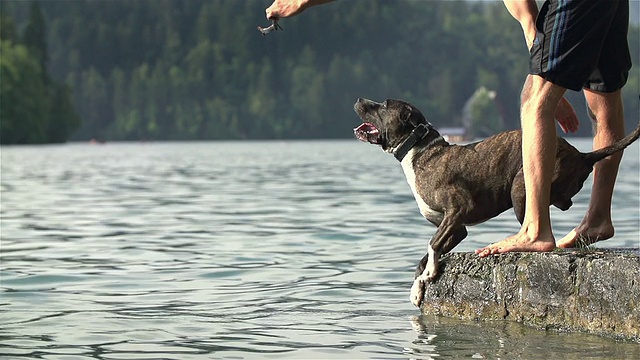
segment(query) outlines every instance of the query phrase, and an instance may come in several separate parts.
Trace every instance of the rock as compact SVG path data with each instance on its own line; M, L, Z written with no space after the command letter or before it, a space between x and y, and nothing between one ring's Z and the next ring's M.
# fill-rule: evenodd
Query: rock
M640 342L640 249L588 249L584 250L565 250L548 253L511 253L481 258L472 253L450 253L441 258L442 274L436 282L426 285L422 312L465 319L486 320L512 320L543 329L551 329L563 331L582 331L615 338Z

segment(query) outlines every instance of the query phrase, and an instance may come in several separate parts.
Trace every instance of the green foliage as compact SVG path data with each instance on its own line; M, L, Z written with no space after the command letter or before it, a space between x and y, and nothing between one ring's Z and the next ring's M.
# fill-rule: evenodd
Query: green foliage
M4 144L27 143L42 143L47 142L47 130L49 126L47 112L49 105L47 90L43 81L42 70L36 58L31 55L26 47L22 45L14 45L8 41L1 41L0 70L0 104L0 142Z
M80 121L74 110L71 99L71 91L67 85L51 81L46 68L47 50L43 15L37 2L33 2L30 12L30 19L25 31L22 43L17 42L18 36L11 19L2 13L2 32L0 66L0 144L22 144L64 142L79 125Z
M66 84L54 83L49 86L51 92L50 96L51 102L50 106L49 119L47 130L47 142L60 143L65 142L73 131L79 127L82 122L76 113L71 100L72 96L70 88Z
M45 24L44 17L38 2L36 1L31 4L30 15L29 22L24 32L22 43L28 48L30 53L38 60L41 68L46 69L46 65L48 60L48 54L45 36ZM43 71L41 75L46 76L46 71Z
M0 40L6 40L14 43L18 41L18 38L13 20L11 17L7 16L4 12L0 12Z
M280 23L286 29L263 37L256 29L258 25L267 26L263 10L271 2L262 0L148 0L76 1L52 0L39 3L47 31L43 31L36 13L28 15L33 2L4 0L2 12L12 15L20 30L31 22L34 34L45 34L47 42L30 41L30 48L48 48L48 58L34 57L45 62L53 79L62 79L73 91L73 102L84 122L73 137L77 139L138 140L309 138L329 138L350 137L352 128L359 121L351 109L356 98L402 98L416 103L436 126L460 126L463 120L462 108L475 91L482 86L496 91L495 108L503 122L494 123L487 132L519 127L519 93L527 71L528 56L520 27L500 2L459 1L363 0L340 1L310 10ZM638 71L635 67L624 94L627 114L638 114ZM630 29L630 44L637 55L638 27ZM10 30L6 32L3 18L2 39L12 39ZM582 125L580 135L587 135L590 127ZM629 115L630 122L635 123L637 116ZM576 104L576 110L582 112L584 107Z

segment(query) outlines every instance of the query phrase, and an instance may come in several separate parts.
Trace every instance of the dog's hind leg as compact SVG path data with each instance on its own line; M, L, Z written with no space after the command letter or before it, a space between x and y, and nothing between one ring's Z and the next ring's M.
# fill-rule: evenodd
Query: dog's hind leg
M559 209L563 211L565 211L569 209L573 204L572 200L569 198L567 199L562 199L554 201L552 204L553 205Z
M522 224L524 220L525 214L526 196L524 178L523 172L521 169L516 175L512 183L511 192L511 198L513 207L516 217L520 224Z
M441 225L429 244L428 252L420 261L416 269L414 282L411 289L411 293L410 297L413 304L419 307L423 299L425 282L432 282L439 274L439 260L440 256L449 252L467 236L467 229L463 226L454 228L450 230L450 235L446 236L437 236L443 226ZM445 221L442 222L444 226Z

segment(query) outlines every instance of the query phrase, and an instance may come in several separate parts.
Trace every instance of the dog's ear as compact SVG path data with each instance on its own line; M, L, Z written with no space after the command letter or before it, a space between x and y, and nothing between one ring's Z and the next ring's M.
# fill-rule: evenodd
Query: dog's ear
M403 119L405 119L405 122L410 122L413 127L419 127L417 126L423 123L424 123L424 116L416 109L411 106L412 105L405 104L403 110Z
M414 120L412 114L412 108L411 106L407 104L403 104L403 105L400 111L400 119L401 119L403 123L409 123L409 122L415 127L418 125L414 123Z
M414 107L409 105L405 105L408 109L409 116L408 121L415 127L417 127L422 124L427 125L431 125L424 116L418 109Z

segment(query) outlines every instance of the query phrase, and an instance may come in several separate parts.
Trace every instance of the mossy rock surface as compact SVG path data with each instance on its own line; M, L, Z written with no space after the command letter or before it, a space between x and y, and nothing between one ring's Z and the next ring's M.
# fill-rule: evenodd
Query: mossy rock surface
M583 331L613 338L640 342L640 249L634 248L617 249L590 249L557 251L549 253L512 253L481 258L472 253L450 253L441 258L443 275L434 283L426 284L422 313L478 320L512 320L543 329L553 329L563 331Z

